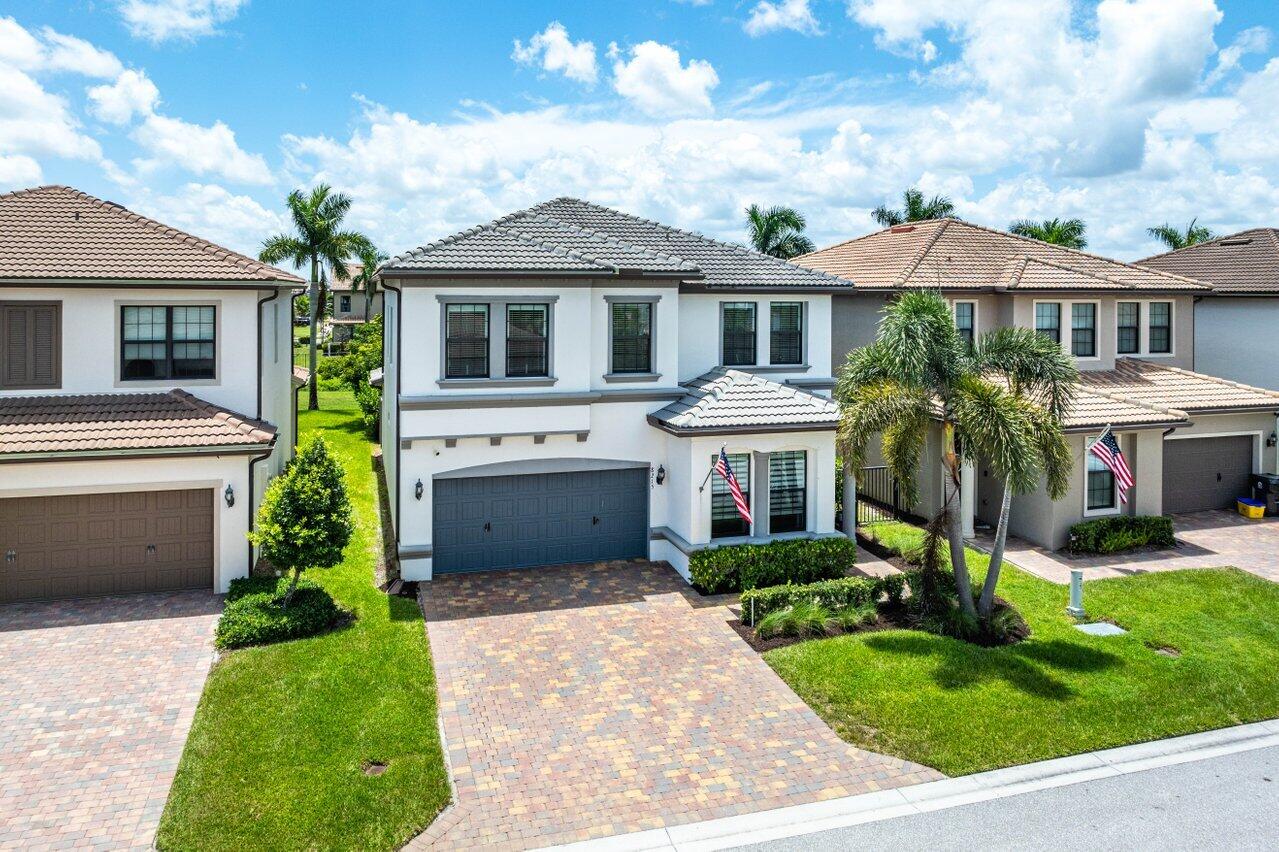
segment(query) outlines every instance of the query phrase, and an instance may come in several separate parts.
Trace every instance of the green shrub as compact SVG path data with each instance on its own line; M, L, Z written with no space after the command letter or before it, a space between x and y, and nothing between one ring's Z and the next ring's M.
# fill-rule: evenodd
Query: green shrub
M748 544L708 548L694 552L690 557L690 574L693 586L705 594L716 594L792 583L801 584L841 577L855 564L856 546L849 538L839 536L830 538L777 540L762 545Z
M766 638L778 636L799 636L808 637L826 634L832 619L831 611L820 604L812 602L801 602L791 607L771 613L759 623L756 629L757 635Z
M1165 516L1114 516L1087 521L1074 525L1069 532L1069 548L1073 554L1110 554L1145 546L1170 547L1175 545L1172 520Z
M215 645L223 650L253 645L267 644L314 635L332 628L345 615L326 590L309 581L300 582L287 608L281 605L288 588L289 578L253 577L233 580L224 610L216 626Z
M382 394L379 388L364 384L355 392L355 400L361 409L366 437L372 440L377 440L379 436Z
M875 603L885 594L892 595L888 588L895 585L900 591L904 579L898 576L882 578L846 577L801 585L787 584L753 589L743 592L740 599L743 619L749 623L753 615L757 623L769 614L806 602L818 603L832 610Z
M864 603L862 604L848 606L835 611L832 616L831 622L844 631L852 631L875 623L878 619L878 609L874 603Z

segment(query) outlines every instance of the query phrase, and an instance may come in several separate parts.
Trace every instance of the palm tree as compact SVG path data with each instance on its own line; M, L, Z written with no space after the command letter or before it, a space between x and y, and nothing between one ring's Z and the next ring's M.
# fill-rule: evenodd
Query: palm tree
M1208 228L1204 226L1197 226L1197 219L1192 219L1184 231L1178 229L1168 223L1147 229L1148 234L1162 242L1171 250L1176 250L1212 240L1217 236Z
M379 266L388 259L388 255L379 251L371 245L366 250L359 253L358 257L360 264L359 271L352 277L353 289L357 292L363 292L365 297L364 309L365 321L369 321L371 305L375 292L375 274Z
M1011 224L1008 229L1010 233L1048 243L1075 249L1083 249L1087 246L1086 225L1080 218L1066 219L1053 218L1041 221L1019 220Z
M891 209L881 205L872 211L872 217L882 226L889 227L909 222L950 217L954 217L954 205L948 197L935 194L931 200L926 201L922 192L918 188L912 187L904 191L903 196L904 207L900 210Z
M342 222L351 205L351 199L343 193L333 193L328 185L319 184L306 195L294 189L285 200L296 230L294 234L278 234L265 240L259 254L261 262L274 264L289 260L298 268L310 263L310 275L308 291L309 307L309 410L318 410L317 343L317 316L321 301L321 283L322 267L327 265L338 282L350 279L345 264L346 259L372 249L372 243L362 233L341 230Z
M806 221L802 214L790 207L775 206L763 211L757 204L752 204L745 210L750 244L757 251L775 257L787 260L814 251L815 245L803 232L806 227Z
M971 350L955 328L949 306L936 292L907 292L886 309L875 343L851 353L838 378L835 394L844 410L838 433L841 453L856 471L863 466L869 441L881 435L883 455L909 506L917 502L919 465L932 423L940 420L943 448L944 502L936 520L945 524L961 613L988 626L1002 562L1012 495L1033 491L1044 477L1049 496L1059 500L1068 490L1073 459L1060 424L1078 378L1075 366L1056 343L1028 328L1005 328L983 335ZM956 509L964 461L984 459L1003 484L1003 497L990 566L979 600L974 602L962 537L962 518Z

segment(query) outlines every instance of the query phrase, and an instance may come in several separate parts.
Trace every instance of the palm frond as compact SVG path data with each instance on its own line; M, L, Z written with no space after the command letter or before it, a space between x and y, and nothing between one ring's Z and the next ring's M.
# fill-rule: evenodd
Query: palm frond
M926 389L890 380L884 380L854 387L848 394L846 399L842 400L842 413L836 436L842 452L856 471L864 466L869 442L898 422L913 422L919 418L928 416L931 396Z
M276 235L265 239L257 257L261 262L271 264L278 264L287 260L292 262L296 267L302 267L309 259L309 252L306 244L294 237L286 235Z
M1023 394L1042 405L1056 418L1063 418L1077 388L1078 370L1072 359L1066 355L1058 343L1032 329L1021 327L1004 327L984 334L979 338L975 351L976 369L983 374L995 373L1005 378L1013 394Z
M994 383L974 376L967 376L959 382L954 396L953 415L962 435L963 455L966 459L982 458L990 463L1000 477L1006 481L1015 493L1027 493L1037 487L1039 479L1039 450L1032 420L1035 403L1015 395Z

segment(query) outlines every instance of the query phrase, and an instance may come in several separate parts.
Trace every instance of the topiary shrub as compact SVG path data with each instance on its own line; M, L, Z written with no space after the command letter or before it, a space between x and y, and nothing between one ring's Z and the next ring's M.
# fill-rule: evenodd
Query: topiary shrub
M323 588L309 581L299 583L287 608L280 605L280 600L287 590L289 578L252 577L232 580L224 610L215 628L215 645L223 650L255 645L262 645L310 636L327 631L345 619L346 614Z
M1074 554L1111 554L1146 546L1161 547L1174 547L1175 541L1172 520L1165 516L1114 516L1082 522L1071 527L1069 534L1069 551Z
M690 557L690 573L692 585L704 594L716 594L791 583L805 584L825 579L843 577L856 561L856 544L845 536L827 538L778 540L761 545L747 544L708 548L694 552Z

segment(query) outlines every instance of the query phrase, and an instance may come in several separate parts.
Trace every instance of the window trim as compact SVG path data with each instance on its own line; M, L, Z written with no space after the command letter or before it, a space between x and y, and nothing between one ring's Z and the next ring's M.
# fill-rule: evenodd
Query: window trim
M167 299L163 300L147 299L114 300L113 307L115 314L114 386L121 388L140 388L153 387L157 388L217 386L222 385L223 327L224 312L222 300L199 299L195 300ZM203 379L168 378L164 379L123 379L124 307L214 307L214 377Z
M1067 350L1071 357L1078 361L1094 361L1101 360L1101 301L1087 300L1070 301L1070 324L1069 328L1070 334L1067 344ZM1075 308L1082 305L1091 305L1093 309L1093 323L1092 327L1093 337L1092 353L1088 355L1077 355L1074 350L1074 318Z
M347 294L339 294L339 313L353 313L353 302L351 294Z
M1177 350L1176 329L1177 303L1174 298L1165 297L1163 298L1124 298L1115 300L1115 349L1117 357L1168 358L1175 358ZM1138 327L1139 344L1137 353L1120 353L1118 349L1118 306L1120 302L1134 303L1139 306ZM1150 348L1150 306L1156 303L1164 303L1169 305L1169 352L1153 352Z
M718 365L723 367L739 369L747 369L759 366L759 342L760 330L758 301L730 299L719 302L719 350ZM729 305L751 305L754 319L753 335L754 339L753 346L753 363L747 364L734 364L730 365L725 363L725 318L726 310Z
M767 486L768 492L768 534L772 536L810 532L811 521L809 511L810 507L809 492L811 455L807 449L777 449L766 454L768 461ZM785 453L800 453L803 457L803 485L801 489L803 510L802 525L799 529L776 532L773 529L774 505L771 461L774 455L779 455Z
M1031 319L1031 329L1037 332L1041 331L1038 326L1038 313L1037 309L1040 304L1051 305L1056 306L1057 310L1056 342L1059 346L1063 345L1062 332L1062 328L1063 302L1058 300L1034 300L1032 304Z
M549 304L542 302L508 302L503 309L504 360L503 365L504 375L510 378L527 379L544 379L550 377L550 336L551 310ZM541 374L510 376L511 310L513 306L526 307L540 307L544 309L543 313L545 325L544 337L545 353L545 372Z
M537 294L517 294L487 295L481 294L437 294L436 299L439 306L439 360L436 385L442 388L527 387L548 387L557 384L555 370L555 306L559 299L559 295ZM489 360L489 377L448 378L446 374L447 362L447 307L451 304L483 304L488 306L489 316L488 354ZM506 377L506 309L508 304L546 304L548 312L548 375L544 377ZM500 333L494 334L493 321L496 316L503 318Z
M53 382L48 384L41 383L9 385L3 383L3 373L0 371L0 391L58 390L62 388L63 334L63 315L62 300L34 300L6 299L0 301L0 310L10 307L52 307L55 312L55 329L53 351ZM7 350L6 329L0 325L0 358Z
M802 370L808 369L807 349L808 341L808 300L780 300L768 302L769 312L769 321L766 333L768 337L768 366L774 368ZM774 360L772 337L772 325L773 309L778 306L788 306L799 305L799 360L792 362L782 362ZM757 350L756 360L758 363L759 359Z
M657 305L662 299L662 294L647 294L634 296L605 294L604 299L606 307L606 354L607 370L603 375L604 381L610 383L654 382L660 380L662 374L658 372L656 360L659 351L656 344L658 335L658 312ZM613 332L612 313L614 304L650 304L649 361L649 372L615 372L613 366Z
M1095 517L1121 515L1123 505L1120 500L1117 481L1113 481L1114 472L1111 472L1113 488L1112 505L1108 507L1090 508L1088 503L1089 461L1095 457L1090 450L1091 446L1103 434L1099 432L1094 435L1084 435L1083 491L1082 496L1083 517ZM1132 468L1134 479L1139 475L1134 464ZM1116 438L1120 440L1122 449L1122 435L1116 432Z
M972 305L972 340L970 344L975 347L977 343L979 334L979 316L980 304L978 300L972 299L956 299L950 301L952 320L958 331L957 318L957 307L962 304L968 305Z
M756 473L755 454L752 450L741 449L729 450L723 450L730 458L730 465L734 456L744 456L747 460L747 475L744 481L741 477L739 466L733 465L734 474L738 477L739 484L745 484L744 494L753 522L748 524L746 533L716 536L714 530L714 505L716 484L725 482L713 469L714 463L718 456L718 452L712 454L710 458L712 484L709 492L707 514L708 540L713 543L734 542L752 538L758 526L758 519L756 515L757 503L755 496L755 481Z
M1141 354L1145 336L1142 332L1143 307L1141 302L1129 299L1115 300L1115 350L1117 356L1132 356ZM1120 344L1120 332L1127 328L1135 328L1137 341L1133 352L1121 352L1119 348ZM1120 325L1120 305L1136 305L1137 314L1135 326Z
M1036 309L1039 304L1055 304L1060 306L1059 319L1059 343L1066 355L1075 361L1093 363L1103 361L1102 318L1102 302L1098 299L1056 299L1047 298L1032 300L1031 319L1031 328L1036 330ZM1090 356L1078 356L1073 354L1073 307L1077 304L1094 304L1095 355Z

